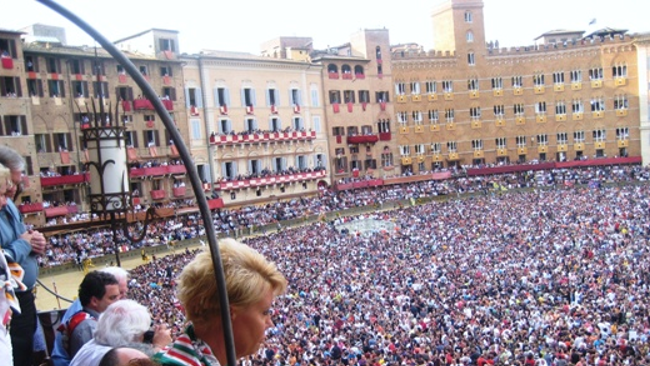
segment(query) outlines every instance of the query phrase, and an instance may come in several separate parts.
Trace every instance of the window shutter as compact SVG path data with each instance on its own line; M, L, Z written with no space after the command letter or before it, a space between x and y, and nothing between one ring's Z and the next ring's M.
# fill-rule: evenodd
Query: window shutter
M164 130L165 134L165 146L170 146L171 135L169 131L166 129Z
M154 130L155 146L159 147L160 145L161 147L159 135L159 131L158 130Z
M227 121L227 124L228 132L231 132L232 130L232 122L229 118Z
M187 87L185 88L185 92L186 108L188 108L188 110L191 106L190 101L190 97L189 88Z
M281 168L282 170L286 170L287 166L287 159L286 157L282 157L281 160Z
M85 98L88 98L89 96L89 88L88 83L89 82L85 81L83 83L83 93Z
M51 137L49 134L45 134L43 135L45 142L45 151L49 153L52 152L52 146Z
M66 133L66 138L67 148L70 152L74 151L73 141L72 138L72 134L70 133Z
M289 89L289 99L288 99L291 107L292 106L296 103L296 102L293 97L293 89Z
M14 78L14 84L16 88L16 93L17 97L22 97L22 91L20 79L21 78L18 77Z
M275 96L275 100L276 106L280 106L280 93L278 89L274 89L273 91Z
M224 90L224 97L226 106L231 106L230 95L229 90L230 89L226 88Z
M244 88L241 88L240 93L241 101L241 105L242 107L246 107L245 90Z
M314 116L313 119L313 129L316 133L320 133L321 131L321 123L320 116Z
M9 40L9 44L11 55L12 58L16 59L18 58L15 41L11 40L10 42Z
M201 88L197 88L196 91L196 96L195 94L197 106L198 108L202 108L203 107L202 102L202 92Z
M213 90L214 104L216 107L220 107L222 105L219 103L219 99L218 88L214 88Z
M55 72L59 74L63 73L62 72L61 61L61 59L57 59L56 62L56 68L57 68Z
M170 98L172 101L176 101L177 99L176 94L176 90L175 88L171 88L170 97Z
M271 99L270 95L273 91L274 90L270 89L267 88L265 93L266 101L266 106L269 107L271 106Z
M256 96L255 89L251 88L251 103L253 107L256 107L257 105L256 100Z
M297 103L298 105L302 105L302 94L301 89L297 89L296 92Z
M133 101L134 100L133 93L133 89L130 87L128 87L127 90L127 97L129 101Z
M247 162L248 168L248 173L251 174L253 173L253 162L252 160L248 160Z
M138 148L139 146L138 141L138 137L136 133L135 132L131 132L132 144L134 148Z
M85 74L85 63L83 59L81 59L80 61L79 59L80 68L80 72L81 74Z
M27 125L26 116L22 115L20 117L20 121L21 131L22 135L29 135L28 131L27 130Z

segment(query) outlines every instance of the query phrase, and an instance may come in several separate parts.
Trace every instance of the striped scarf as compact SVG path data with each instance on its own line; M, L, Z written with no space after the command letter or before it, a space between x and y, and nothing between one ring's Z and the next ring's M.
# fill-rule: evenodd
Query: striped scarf
M207 344L195 336L193 325L189 324L184 333L179 336L175 341L153 356L153 360L163 366L220 366L218 361Z

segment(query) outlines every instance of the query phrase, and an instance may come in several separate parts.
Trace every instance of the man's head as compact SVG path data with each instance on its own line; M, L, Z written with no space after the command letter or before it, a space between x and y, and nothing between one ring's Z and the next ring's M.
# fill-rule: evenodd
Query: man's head
M153 366L157 364L150 360L146 354L138 350L124 347L114 348L107 352L101 360L99 366Z
M118 280L120 293L120 300L126 299L128 291L128 285L127 285L129 277L129 273L124 269L120 267L105 267L99 271L111 274Z
M0 146L0 163L9 169L11 174L11 179L13 186L8 189L6 194L10 198L14 199L20 193L22 185L22 173L25 168L25 161L21 155L13 149L6 146Z
M115 277L108 273L97 271L92 271L87 274L80 285L78 295L82 306L87 307L99 313L101 313L111 304L118 300L120 296L119 283Z

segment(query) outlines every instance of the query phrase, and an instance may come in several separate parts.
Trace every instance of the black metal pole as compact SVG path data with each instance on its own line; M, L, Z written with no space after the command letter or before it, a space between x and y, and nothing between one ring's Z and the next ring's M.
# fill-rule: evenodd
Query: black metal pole
M221 319L223 328L227 359L227 365L232 366L237 365L235 349L230 318L229 303L226 288L225 276L223 272L219 250L212 218L199 176L193 162L189 151L180 134L176 129L174 123L158 95L132 62L108 40L86 22L56 2L49 0L35 0L63 16L76 25L92 37L115 59L124 67L126 71L134 80L154 107L179 151L179 155L185 166L196 197L199 210L203 219L206 234L211 253L219 295L221 314Z

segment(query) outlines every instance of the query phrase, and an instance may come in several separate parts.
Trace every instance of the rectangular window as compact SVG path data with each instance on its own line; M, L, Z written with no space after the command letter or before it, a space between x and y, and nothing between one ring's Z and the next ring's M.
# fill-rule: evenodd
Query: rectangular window
M132 101L133 99L133 92L132 88L127 86L128 87L120 87L116 88L116 91L119 99L126 101Z
M345 132L344 127L333 127L333 136L345 136Z
M16 47L15 40L11 39L0 39L0 53L4 54L3 55L3 56L7 56L15 59L19 56L17 52Z
M405 95L406 93L406 84L403 82L399 82L395 84L395 87L396 95Z
M157 130L144 130L143 133L144 140L147 142L147 146L150 147L156 146L156 147L160 146L159 131Z
M199 119L192 119L190 120L191 128L191 138L194 140L199 140L202 138L201 129L201 120Z
M219 133L224 134L229 134L233 132L232 123L232 121L228 119L221 119L220 118L218 127L219 129Z
M376 95L376 102L379 103L390 102L389 98L389 94L388 91L380 91L375 93Z
M496 77L491 79L491 83L493 91L494 90L502 90L503 88L503 79L500 77Z
M479 139L476 139L471 141L472 148L474 151L478 151L483 150L483 141Z
M48 84L49 96L52 97L59 97L64 98L65 96L65 91L64 84L62 80L48 80Z
M160 69L160 76L162 77L169 76L169 77L173 76L172 67L170 66L161 66Z
M49 134L35 134L35 144L37 152L38 153L48 153L52 152L52 146L50 136Z
M84 64L82 60L74 59L70 59L72 60L69 60L70 69L70 73L73 74L84 74Z
M514 105L514 112L515 116L523 116L524 114L524 105L523 103L519 103Z
M0 96L5 97L22 97L22 93L20 81L20 78L16 77L0 77Z
M217 107L226 107L230 105L230 98L229 89L228 89L224 87L217 87L215 90L215 103Z
M593 68L589 69L589 76L590 80L602 80L603 78L603 68L601 67L599 68Z
M472 66L475 65L475 54L471 52L467 54L467 57L468 65Z
M564 72L562 71L558 72L554 72L553 75L553 83L556 84L564 84L565 81L564 76Z
M539 102L535 103L535 113L538 114L546 114L546 102L544 101Z
M593 141L596 142L602 142L606 141L606 130L604 129L600 129L598 130L594 130L593 133Z
M417 81L415 81L410 83L411 94L413 95L417 95L421 94L420 83Z
M575 131L574 134L574 142L577 143L581 143L585 141L585 132L583 131Z
M27 127L26 116L22 115L4 115L4 136L21 136L28 135Z
M545 146L548 145L548 135L546 134L539 134L536 136L537 144L541 146Z
M571 83L578 83L582 82L582 71L580 70L574 70L570 72Z
M29 92L29 96L36 97L42 97L44 96L42 80L38 79L27 79L27 87Z
M381 133L390 133L390 120L382 119L377 122L378 132Z
M368 90L359 90L358 92L359 102L362 103L370 103L370 94Z
M439 114L438 110L429 110L428 113L429 118L429 122L432 124L438 124L439 120Z
M345 103L355 103L355 91L353 90L346 90L343 92L344 102Z
M76 98L88 98L89 93L88 90L88 83L85 81L72 81L71 84L71 89L72 95Z
M108 89L109 91L108 86L109 88L108 82L100 82L94 81L93 84L93 94L98 100L100 96L104 98L109 98Z
M561 133L557 133L557 144L560 145L566 145L568 142L568 134L565 132L559 132Z
M282 130L281 123L280 119L277 117L271 117L269 123L270 121L270 125L269 126L271 131L274 132L279 132Z
M545 79L544 74L537 74L533 75L533 82L534 86L544 86L545 82Z
M526 136L519 135L521 136L516 136L516 143L517 147L526 147Z
M426 94L436 94L437 92L437 85L436 81L426 81L425 84L425 88Z
M474 121L479 120L480 120L481 116L481 111L480 107L471 107L470 110L470 119Z
M162 94L163 98L170 99L168 100L176 101L176 89L172 87L164 87L162 90Z
M572 113L576 114L579 113L584 113L584 106L582 100L578 99L574 99L572 102Z
M311 102L311 106L315 107L319 107L320 105L319 91L318 87L312 85L310 90ZM368 103L369 101L369 95L368 97ZM360 95L360 99L361 101L361 97Z
M469 79L468 82L468 90L471 91L478 91L479 89L479 83L478 79Z
M223 162L222 165L222 175L225 179L230 180L235 180L237 176L237 167L235 162L229 161L227 162ZM279 169L275 171L280 171L283 169Z
M418 144L414 145L415 154L416 156L425 155L426 153L426 149L424 144Z
M457 152L457 142L455 141L451 141L447 142L447 150L449 153L453 153Z
M241 89L241 96L242 106L245 107L254 107L255 105L255 90L249 87L246 87Z
M448 93L452 93L453 91L453 81L447 80L443 81L442 80L442 84L443 92Z
M502 118L505 114L505 109L504 105L495 105L493 108L495 117L500 118Z
M167 51L176 52L176 47L175 43L173 39L160 38L159 41L159 45L160 51Z
M329 98L330 104L340 104L341 102L341 92L338 90L330 90L329 93Z
M558 115L566 115L566 105L564 101L557 101L555 107L555 114Z
M512 87L515 88L522 88L523 86L523 77L521 76L513 76L511 80Z
M244 122L244 126L245 130L248 134L251 134L258 130L258 126L257 121L255 118L245 118Z
M627 76L627 65L623 64L621 65L616 65L612 67L612 74L613 78L626 78Z
M388 167L393 166L393 154L389 152L385 152L381 154L381 163L383 167Z
M614 109L617 110L624 110L628 109L628 100L626 95L616 95L614 98Z
M496 138L495 140L496 148L499 149L503 149L507 148L507 139L504 137L500 137L502 138Z
M322 129L321 122L321 117L319 116L312 116L313 126L313 131L317 133L320 133Z
M414 124L419 125L423 124L422 123L422 112L420 111L413 111L412 114L412 116Z
M61 72L61 60L53 57L48 57L46 60L46 66L47 73L54 74L60 74Z
M441 154L442 150L442 145L440 142L436 142L431 144L431 150L432 154Z
M454 109L446 109L445 112L445 118L447 123L454 123L455 113Z
M292 106L298 106L302 105L301 97L301 93L300 89L294 88L293 87L290 91L290 102ZM354 93L352 93L352 97L354 97Z
M403 156L410 156L411 152L410 145L400 145L399 147L400 155Z
M625 140L629 139L629 128L627 127L618 127L620 128L616 128L616 136L617 140Z
M39 70L38 57L29 55L24 55L25 61L25 70L29 72L39 72Z
M292 122L292 126L295 131L305 131L304 121L302 117L293 117Z
M591 111L594 112L604 111L605 109L605 103L603 98L601 97L596 97L591 99L590 103L591 107Z
M55 152L68 151L73 151L72 141L72 137L70 133L55 133L51 136L53 136L54 150Z
M400 125L407 125L408 123L408 112L402 111L398 112L397 113L397 120Z

